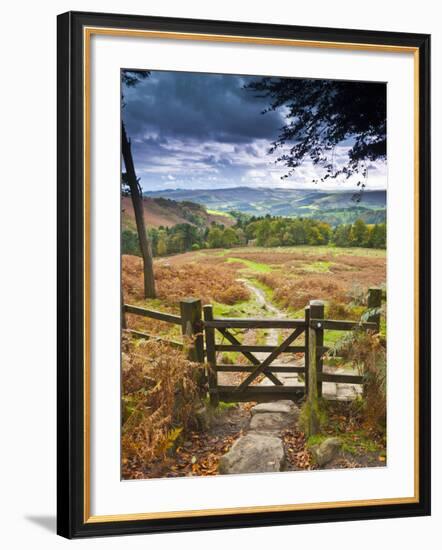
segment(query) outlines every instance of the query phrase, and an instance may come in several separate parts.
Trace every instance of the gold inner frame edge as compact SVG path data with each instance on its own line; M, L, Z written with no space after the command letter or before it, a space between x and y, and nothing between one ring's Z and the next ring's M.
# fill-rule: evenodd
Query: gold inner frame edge
M419 51L417 47L356 43L319 41L195 33L187 33L99 27L83 27L83 50L84 152L84 271L84 377L83 381L84 395L84 500L84 523L101 523L123 521L211 516L222 515L309 510L361 506L407 504L419 502L419 230L419 94ZM90 468L90 273L90 101L90 41L93 34L99 35L122 36L144 38L187 40L232 43L245 43L261 45L332 49L358 50L379 52L412 53L414 64L414 224L415 228L414 251L414 443L414 495L410 497L294 504L177 511L121 514L96 516L91 514L90 503L91 499Z

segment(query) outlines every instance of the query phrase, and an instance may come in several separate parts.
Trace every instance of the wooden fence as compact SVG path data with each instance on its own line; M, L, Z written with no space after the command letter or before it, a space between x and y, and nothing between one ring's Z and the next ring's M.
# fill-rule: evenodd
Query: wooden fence
M202 318L201 300L190 298L180 301L180 316L130 305L124 304L122 308L122 327L127 333L137 337L164 342L174 347L187 350L187 354L190 360L202 363L204 362L204 344ZM181 330L184 340L180 341L167 339L127 328L126 319L126 314L136 315L149 318L168 323L181 326Z
M201 301L196 298L180 301L180 316L169 314L128 305L123 305L123 320L125 313L144 316L165 322L180 325L184 338L183 342L167 340L132 330L127 332L139 337L161 340L178 347L185 347L190 360L202 363L206 360L207 381L211 403L216 406L220 400L228 402L251 401L266 401L278 399L292 399L305 394L314 399L322 395L322 384L326 382L362 384L365 378L359 375L323 373L323 356L329 350L324 345L324 334L326 330L341 331L350 331L358 327L363 329L379 332L380 324L379 310L383 294L379 288L371 288L368 295L368 322L359 322L352 320L324 319L324 302L313 300L305 309L304 318L296 319L214 318L212 305L201 306ZM283 329L289 333L279 345L244 345L231 331L235 329L267 329ZM224 364L218 362L218 352L239 352L247 358L249 364ZM218 384L218 372L240 372L248 375L238 384L226 386ZM282 353L293 353L304 354L304 366L297 366L273 363ZM304 386L294 386L284 385L278 377L277 373L295 373L304 375ZM253 385L257 378L264 375L273 385ZM217 331L223 338L223 342L217 342L216 335ZM295 343L301 336L305 336L303 343ZM267 354L261 359L257 357L256 353Z

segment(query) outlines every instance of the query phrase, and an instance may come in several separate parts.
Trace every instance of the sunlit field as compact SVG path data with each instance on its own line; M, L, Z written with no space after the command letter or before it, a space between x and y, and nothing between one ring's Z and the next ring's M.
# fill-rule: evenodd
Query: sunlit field
M142 290L142 262L139 257L124 255L123 260L123 285L125 302L175 313L179 311L179 300L188 297L200 298L204 304L212 303L218 316L240 317L269 314L257 302L255 293L250 291L250 284L260 288L265 294L267 300L289 316L303 316L303 310L312 299L324 300L326 307L326 316L333 318L359 319L365 305L364 301L369 287L378 286L385 288L386 278L386 251L378 249L307 246L303 247L266 248L251 247L190 252L155 260L155 273L158 295L155 300L144 300ZM162 326L156 321L128 317L131 328L144 328L157 333L170 330L170 326Z

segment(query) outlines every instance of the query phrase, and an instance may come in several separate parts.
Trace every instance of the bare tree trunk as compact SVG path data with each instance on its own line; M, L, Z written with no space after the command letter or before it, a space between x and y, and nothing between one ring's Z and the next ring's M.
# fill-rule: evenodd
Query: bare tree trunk
M146 228L144 218L144 211L141 191L137 179L132 156L130 142L127 137L124 125L122 122L122 152L124 163L126 168L127 180L130 190L134 211L140 247L143 260L144 270L144 294L145 298L156 298L151 244L147 236Z

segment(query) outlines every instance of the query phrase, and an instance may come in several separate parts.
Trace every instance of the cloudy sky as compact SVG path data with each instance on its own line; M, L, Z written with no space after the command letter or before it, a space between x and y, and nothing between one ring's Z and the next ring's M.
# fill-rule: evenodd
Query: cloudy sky
M268 105L266 99L256 98L253 93L244 89L244 85L256 77L194 73L152 71L148 78L134 87L123 89L125 106L122 113L127 132L132 142L132 149L137 175L144 190L152 190L182 188L215 188L245 186L308 188L317 186L311 182L323 173L309 161L305 161L290 178L281 180L287 169L281 164L275 164L276 155L267 154L269 147L286 121L283 111L261 113ZM367 188L378 189L386 187L386 168L383 162L370 165ZM335 148L334 161L337 165L347 157L348 144ZM325 183L322 188L355 188L355 181Z

